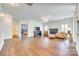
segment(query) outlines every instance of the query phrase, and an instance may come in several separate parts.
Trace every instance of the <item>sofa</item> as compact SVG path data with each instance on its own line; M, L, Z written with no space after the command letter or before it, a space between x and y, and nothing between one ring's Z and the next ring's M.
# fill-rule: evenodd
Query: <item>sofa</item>
M50 34L48 37L51 39L55 39L56 38L54 34Z
M49 38L52 39L65 39L67 37L67 33L63 32L59 32L61 33L51 34L50 33Z
M62 32L55 34L55 37L59 39L65 39L67 37L67 33L63 32Z

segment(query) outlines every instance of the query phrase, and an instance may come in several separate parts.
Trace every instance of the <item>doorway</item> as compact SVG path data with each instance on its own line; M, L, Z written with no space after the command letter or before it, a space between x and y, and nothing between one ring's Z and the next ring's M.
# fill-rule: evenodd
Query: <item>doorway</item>
M21 24L21 37L23 38L28 36L28 24Z

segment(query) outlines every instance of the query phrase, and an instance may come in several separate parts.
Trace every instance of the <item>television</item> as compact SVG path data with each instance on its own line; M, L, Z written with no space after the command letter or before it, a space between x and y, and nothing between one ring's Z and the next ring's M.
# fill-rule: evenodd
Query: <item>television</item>
M58 33L58 29L50 29L50 34L54 34Z

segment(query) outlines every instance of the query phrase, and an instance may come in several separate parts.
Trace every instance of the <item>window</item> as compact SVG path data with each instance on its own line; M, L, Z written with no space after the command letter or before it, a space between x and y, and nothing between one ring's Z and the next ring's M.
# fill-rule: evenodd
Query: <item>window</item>
M64 25L65 29L65 32L68 32L68 24L66 24Z
M64 30L64 26L65 27L63 23L61 26L61 32L65 31Z
M68 24L62 24L61 27L61 32L67 32L69 29L71 32L71 27L70 29Z
M46 31L48 31L48 26L45 26L44 29Z

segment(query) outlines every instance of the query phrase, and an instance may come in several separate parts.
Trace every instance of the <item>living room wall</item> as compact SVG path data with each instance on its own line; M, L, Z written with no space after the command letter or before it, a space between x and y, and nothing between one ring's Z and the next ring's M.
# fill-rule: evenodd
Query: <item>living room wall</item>
M34 33L35 27L40 27L40 30L43 31L42 25L43 27L42 22L38 21L33 21L29 20L28 29L28 31L29 35L27 36L32 37L34 36Z
M12 17L11 16L9 17L4 17L7 15L3 16L0 16L0 49L1 49L4 43L4 40L7 39L11 39L12 37ZM0 5L0 13L2 14L6 14L1 7Z
M7 19L9 18L4 19L3 17L0 17L0 48L2 48L3 43L5 39L12 39L12 19Z
M21 24L27 24L28 26L28 35L29 37L33 37L34 35L34 31L35 27L40 27L41 31L43 31L42 25L43 26L41 21L29 20L12 20L15 21L17 27L18 27L15 31L14 29L15 32L13 33L17 34L20 38L21 36ZM14 25L14 27L15 27L15 26ZM16 33L16 32L17 32L18 33Z
M4 42L2 30L2 18L0 16L0 51L2 47Z
M58 28L58 32L61 32L61 25L64 24L68 24L68 27L71 28L71 34L73 31L73 19L71 18L65 18L67 19L56 20L50 21L44 24L44 26L47 26L48 28L48 32L49 30L49 29L54 28Z

